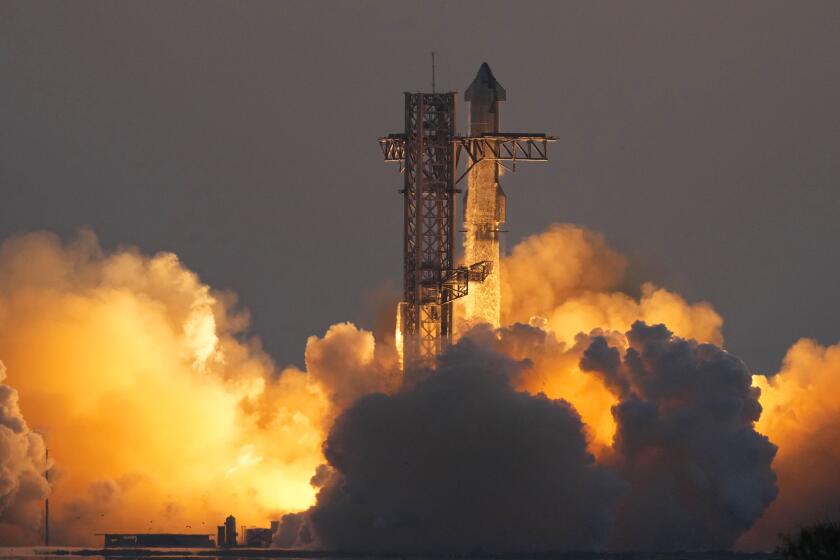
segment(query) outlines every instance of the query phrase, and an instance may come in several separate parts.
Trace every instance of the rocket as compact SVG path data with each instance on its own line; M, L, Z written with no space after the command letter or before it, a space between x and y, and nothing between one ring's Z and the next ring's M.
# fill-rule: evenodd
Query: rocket
M469 121L469 136L491 135L499 132L499 103L506 100L506 91L494 76L488 64L484 62L480 67L476 76L465 92L465 101L470 102ZM495 175L496 192L495 197L495 221L499 224L505 223L506 215L506 196L498 181L498 166L496 166ZM467 201L465 200L464 209L467 210ZM469 188L465 196L470 197Z

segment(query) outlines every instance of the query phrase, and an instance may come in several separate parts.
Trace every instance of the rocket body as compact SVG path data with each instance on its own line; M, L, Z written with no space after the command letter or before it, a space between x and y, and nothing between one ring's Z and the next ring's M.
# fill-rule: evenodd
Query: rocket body
M499 164L492 160L482 160L469 171L464 212L465 238L464 243L465 263L488 261L492 262L492 271L483 283L470 283L469 294L462 302L459 320L459 331L464 331L479 323L487 323L497 329L500 325L501 295L499 229L505 221L506 197L499 184ZM495 79L488 65L484 62L474 80L465 93L465 100L470 103L469 120L469 136L477 136L499 132L499 104L506 99L506 91Z

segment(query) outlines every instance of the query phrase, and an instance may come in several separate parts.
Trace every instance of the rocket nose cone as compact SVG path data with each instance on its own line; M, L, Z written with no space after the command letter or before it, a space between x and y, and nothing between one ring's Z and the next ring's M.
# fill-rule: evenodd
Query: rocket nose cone
M487 89L493 89L496 84L495 78L488 64L485 61L480 67L470 87L471 89L472 87Z
M473 81L467 89L465 93L465 100L469 101L481 99L491 99L495 101L504 101L506 97L506 93L503 87L496 80L488 64L485 61L480 67Z

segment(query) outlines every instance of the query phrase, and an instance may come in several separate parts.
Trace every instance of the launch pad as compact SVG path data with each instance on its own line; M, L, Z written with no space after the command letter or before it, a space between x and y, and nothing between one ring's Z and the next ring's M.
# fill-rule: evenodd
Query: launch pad
M456 136L456 92L405 93L405 129L403 133L391 134L379 140L385 162L397 162L403 177L404 216L403 299L399 304L397 328L404 372L412 368L433 366L435 357L451 342L454 330L453 301L466 297L489 279L494 279L497 292L499 269L498 240L499 224L505 221L505 199L498 182L499 168L509 161L513 172L518 161L543 162L548 160L547 146L554 138L541 133L502 133L498 131L499 102L506 100L506 92L495 79L488 65L484 63L464 96L470 104L470 135ZM468 265L454 265L458 183L468 175L467 199L473 197L468 213L475 220L465 219ZM455 179L461 158L465 163L466 170ZM498 328L498 305L495 320L486 321ZM482 191L493 192L491 197L481 196ZM471 258L474 254L481 254L489 258Z

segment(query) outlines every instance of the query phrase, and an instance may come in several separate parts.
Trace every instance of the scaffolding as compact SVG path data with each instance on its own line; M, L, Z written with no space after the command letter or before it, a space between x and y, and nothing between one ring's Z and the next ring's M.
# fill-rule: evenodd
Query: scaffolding
M398 161L404 177L402 193L404 200L404 259L403 266L404 290L400 321L403 338L403 353L405 366L430 365L452 335L453 318L451 301L467 292L468 272L459 271L453 264L455 237L455 211L457 191L454 187L454 154L452 145L455 129L455 93L411 93L405 92L405 132L380 139L385 161Z

